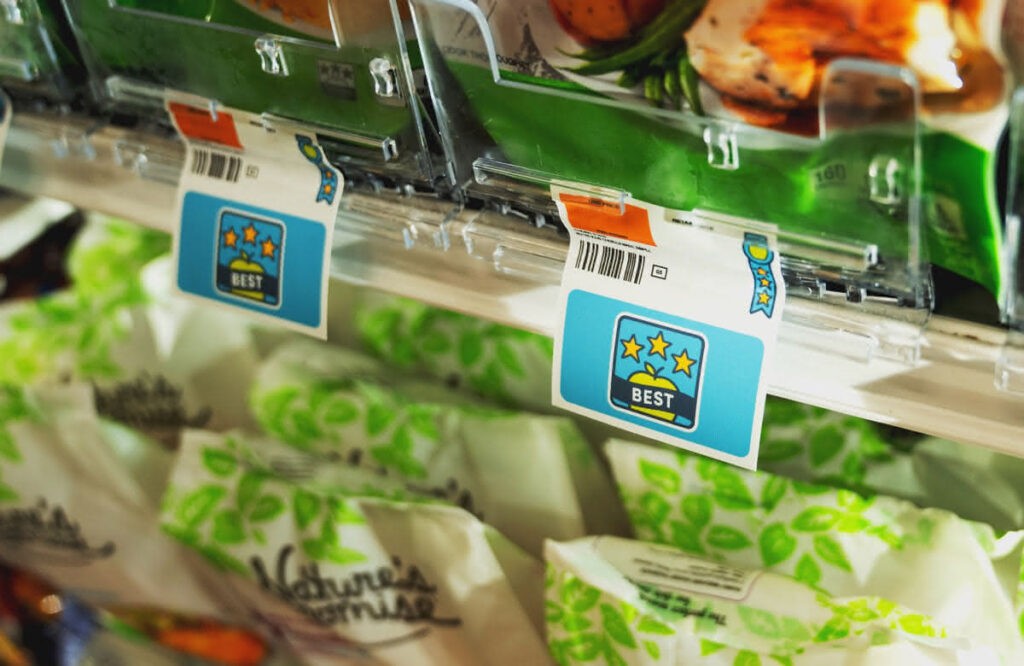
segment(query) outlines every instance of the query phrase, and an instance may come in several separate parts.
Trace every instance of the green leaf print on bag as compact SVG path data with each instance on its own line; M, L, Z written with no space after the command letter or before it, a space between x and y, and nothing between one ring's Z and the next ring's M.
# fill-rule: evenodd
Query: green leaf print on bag
M671 544L682 550L690 553L703 554L705 550L701 542L700 534L700 530L695 526L677 521L670 521L671 535Z
M236 489L236 498L238 509L244 513L259 495L261 487L266 477L263 473L255 471L246 471L242 476Z
M703 495L688 495L681 501L681 508L682 512L688 521L697 529L701 529L707 525L711 520L713 509L713 505L710 499Z
M646 492L641 496L639 505L643 519L645 524L653 526L661 525L665 520L671 511L671 507L667 501L658 494L654 492Z
M780 628L779 621L773 613L743 605L738 605L738 611L741 619L746 629L755 635L770 639L779 639L782 635Z
M707 544L713 547L725 550L738 550L749 547L752 543L748 537L742 532L734 528L721 525L715 525L710 528L707 535Z
M816 535L813 542L815 551L822 560L836 567L848 572L852 572L852 568L841 545L834 539L826 535Z
M237 466L237 462L234 456L229 453L215 449L209 448L203 449L203 463L207 470L217 476L222 477L233 475Z
M587 585L575 577L567 577L560 589L560 598L565 607L575 613L581 613L585 612L596 605L600 597L600 591Z
M249 515L249 519L253 522L259 523L272 521L285 511L285 503L281 498L271 495L265 495L258 499Z
M789 485L787 480L781 477L772 476L764 486L761 495L761 504L762 508L769 512L773 511L785 495Z
M671 635L675 634L675 630L669 625L661 622L650 616L643 616L640 621L637 627L638 631L642 633L657 635Z
M626 621L622 615L612 606L606 603L601 605L600 609L602 617L602 625L605 633L618 643L631 649L636 648L636 641L632 634Z
M761 666L762 662L758 654L747 650L742 650L737 653L732 666Z
M815 561L809 554L805 554L800 559L797 564L795 571L795 578L800 581L814 587L819 583L822 574L820 568Z
M679 473L670 467L642 459L639 459L639 470L643 478L662 492L668 494L674 494L679 492L681 485L681 481Z
M811 438L810 445L810 458L813 467L820 467L835 457L843 448L845 441L845 437L842 431L835 425L828 425L816 431Z
M759 537L759 543L762 559L767 567L773 567L789 559L796 550L797 542L787 531L783 523L774 523L764 528Z
M197 527L209 518L216 506L227 493L226 489L220 486L207 484L187 495L175 511L175 516L178 522L189 528Z
M752 495L743 478L739 473L731 469L720 467L711 479L714 490L713 497L717 504L723 508L733 510L753 509L756 505Z
M603 646L603 642L601 638L598 634L584 634L582 635L575 635L566 640L569 643L568 650L570 656L579 661L593 661L601 654Z
M246 541L246 533L242 521L242 517L239 512L229 510L218 513L215 517L213 532L212 534L215 541L222 544L238 544Z
M796 516L791 524L792 529L799 532L822 532L827 531L834 526L840 518L840 513L835 509L828 507L814 506L806 509Z

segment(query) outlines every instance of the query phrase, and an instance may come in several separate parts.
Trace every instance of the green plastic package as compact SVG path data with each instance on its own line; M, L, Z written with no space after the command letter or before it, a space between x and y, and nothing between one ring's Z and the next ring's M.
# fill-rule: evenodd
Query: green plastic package
M969 636L979 644L991 646L1005 656L1019 649L1017 588L1021 570L1024 531L998 534L988 525L966 521L943 510L918 508L907 502L884 496L863 496L851 491L793 481L764 472L746 472L727 465L679 451L613 440L606 448L622 496L638 539L671 546L728 565L788 575L804 584L837 597L880 596L931 617L957 635Z

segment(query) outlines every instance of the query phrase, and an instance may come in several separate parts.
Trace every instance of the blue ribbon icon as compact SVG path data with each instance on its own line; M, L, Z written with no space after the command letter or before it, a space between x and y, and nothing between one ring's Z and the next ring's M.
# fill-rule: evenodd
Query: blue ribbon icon
M308 136L296 135L299 150L310 162L317 166L320 171L321 181L316 200L318 202L325 202L331 206L338 191L338 172L324 160L321 150Z
M763 313L769 320L773 315L777 292L777 284L771 265L774 258L774 252L769 249L767 238L763 235L747 232L744 237L743 250L749 264L754 282L754 288L750 310L750 314Z

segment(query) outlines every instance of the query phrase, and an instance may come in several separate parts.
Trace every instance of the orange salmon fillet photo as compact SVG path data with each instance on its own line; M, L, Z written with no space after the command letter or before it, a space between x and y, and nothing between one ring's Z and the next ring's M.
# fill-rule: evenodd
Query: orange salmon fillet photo
M594 42L613 42L628 38L639 28L650 22L665 7L665 0L550 0L551 5L561 25L577 40L585 43Z
M911 67L920 78L926 91L951 91L960 85L952 55L957 43L951 27L949 2L937 0L710 0L702 14L686 34L691 60L702 79L718 91L738 101L780 109L792 109L815 104L813 97L824 66L839 57L862 58Z

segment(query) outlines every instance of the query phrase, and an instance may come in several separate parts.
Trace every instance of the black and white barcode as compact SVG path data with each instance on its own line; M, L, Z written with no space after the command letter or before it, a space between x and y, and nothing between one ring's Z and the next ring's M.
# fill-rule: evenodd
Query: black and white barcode
M579 244L575 267L578 269L640 285L644 272L645 258L641 253L629 251L623 248L603 244L592 241L581 239Z
M242 165L242 159L237 156L223 154L215 151L193 147L192 173L232 182L237 182L240 176Z

